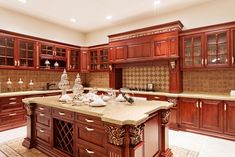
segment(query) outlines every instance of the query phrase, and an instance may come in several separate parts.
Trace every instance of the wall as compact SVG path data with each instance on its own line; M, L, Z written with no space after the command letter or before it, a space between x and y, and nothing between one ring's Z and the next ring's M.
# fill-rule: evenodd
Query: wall
M165 92L169 92L169 70L168 66L144 66L142 67L133 67L123 68L123 77L122 79L123 83L123 87L135 89L146 90L147 84L148 83L153 83L154 85L154 90L157 91Z
M109 73L107 72L90 72L92 73L87 73L86 76L86 85L88 85L90 87L96 87L105 88L109 88Z
M60 80L60 79L62 72L50 71L39 71L19 70L0 70L0 92L15 91L25 91L30 90L29 85L28 85L31 79L32 81L33 79L34 85L32 90L41 90L45 89L46 85L47 82L56 84L55 86L51 86L51 88L56 89L58 89L58 83ZM73 72L68 72L68 77L71 87L73 86L77 73ZM9 90L6 83L8 78L10 78L12 82L12 88ZM20 78L23 80L24 84L22 86L22 90L18 84L18 82ZM86 76L83 74L81 74L81 78L84 83L86 82Z
M204 26L233 21L235 20L235 16L234 11L235 1L233 0L212 0L214 1L207 2L203 4L189 8L184 9L180 10L170 13L153 17L152 18L148 18L144 20L133 22L123 25L110 28L107 28L86 34L86 44L89 45L94 45L98 44L107 43L108 39L107 35L123 32L130 30L137 29L154 25L157 25L163 23L171 22L176 20L180 20L184 25L184 29L196 28L199 27Z
M18 33L20 33L33 36L61 42L80 46L85 45L85 38L84 34L77 31L73 30L51 23L28 16L23 14L12 11L6 9L0 8L0 29L2 29Z
M184 92L191 92L217 94L229 94L229 93L231 89L235 89L235 71L233 70L221 70L211 71L207 70L209 71L204 71L184 72L183 75L183 88Z

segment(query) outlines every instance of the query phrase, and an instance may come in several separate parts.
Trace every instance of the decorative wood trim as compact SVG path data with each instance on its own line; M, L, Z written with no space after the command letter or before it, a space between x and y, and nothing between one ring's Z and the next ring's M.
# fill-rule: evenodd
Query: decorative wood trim
M25 108L28 116L31 116L33 114L33 110L35 106L35 104L24 104L24 108Z
M178 102L178 99L176 98L167 98L167 101L171 103L173 103L173 107L176 107Z
M164 125L166 125L169 121L170 110L165 110L161 112L161 123Z
M126 131L124 127L116 127L108 125L105 125L105 130L108 135L108 142L111 144L118 146L122 146L124 143L124 138Z
M135 38L142 37L150 35L154 35L168 32L175 31L179 30L178 31L182 30L183 26L183 25L180 21L176 21L174 22L168 23L154 26L141 29L125 32L117 34L107 36L109 37L109 42L119 41L122 40L131 39Z
M130 141L131 145L135 145L134 146L138 144L139 142L143 141L143 135L144 129L144 125L142 125L135 127L136 126L131 126L129 129L130 137Z

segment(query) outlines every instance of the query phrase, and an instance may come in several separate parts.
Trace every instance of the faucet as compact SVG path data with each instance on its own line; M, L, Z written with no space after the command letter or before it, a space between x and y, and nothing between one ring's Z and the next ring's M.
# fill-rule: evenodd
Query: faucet
M49 90L50 88L50 86L55 86L57 84L53 83L48 83L50 82L46 83L46 90Z

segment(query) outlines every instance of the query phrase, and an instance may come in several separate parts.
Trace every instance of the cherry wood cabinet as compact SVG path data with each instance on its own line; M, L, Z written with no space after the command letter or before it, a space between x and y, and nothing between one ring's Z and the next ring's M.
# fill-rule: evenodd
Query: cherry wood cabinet
M55 45L52 43L41 43L40 46L40 68L43 69L65 69L66 67L66 59L67 51L66 47L61 46L59 45Z
M89 61L89 55L88 50L81 50L80 59L80 64L81 62L80 69L81 67L80 71L84 73L88 72L90 68Z
M231 35L232 39L232 44L231 49L232 47L231 52L231 64L234 68L235 64L235 59L234 61L235 57L235 29L234 27L231 31L232 37Z
M80 69L80 50L78 49L70 49L68 54L69 58L68 56L68 62L67 62L68 64L67 69L70 71L79 71Z
M202 34L196 34L194 35L190 35L182 38L182 51L183 55L182 57L183 63L183 67L186 68L202 67L204 66L204 62L203 45L203 38Z
M89 52L89 56L90 62L89 60L90 65L90 69L88 70L93 71L108 71L109 69L108 57L109 58L108 52L108 48L105 46L97 46L99 47L94 47L90 48Z
M199 119L198 100L196 99L184 98L180 98L179 113L179 121L180 127L195 128L199 128Z
M230 41L229 30L220 30L222 31L211 32L207 32L205 38L206 36L206 41L205 58L205 66L229 66L229 61L230 45Z
M225 134L235 136L235 102L233 101L225 101L224 106L224 128Z
M110 57L110 62L112 63L117 62L121 62L125 61L127 57L126 56L127 50L127 46L114 46L116 47L112 47L109 49Z
M217 132L222 133L223 131L223 101L213 100L209 100L201 99L199 103L200 113L200 128L201 130Z

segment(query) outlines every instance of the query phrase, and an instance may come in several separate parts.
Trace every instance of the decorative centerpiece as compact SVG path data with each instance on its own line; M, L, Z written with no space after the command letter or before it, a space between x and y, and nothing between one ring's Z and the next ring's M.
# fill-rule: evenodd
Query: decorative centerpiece
M63 102L68 102L72 100L70 96L66 94L67 89L69 89L69 83L67 75L65 68L62 75L61 74L61 79L58 85L58 87L62 90L62 94L59 100Z
M73 99L74 103L77 103L82 100L82 95L84 91L84 90L81 80L79 73L78 73L75 80L74 84L73 89L74 98Z

